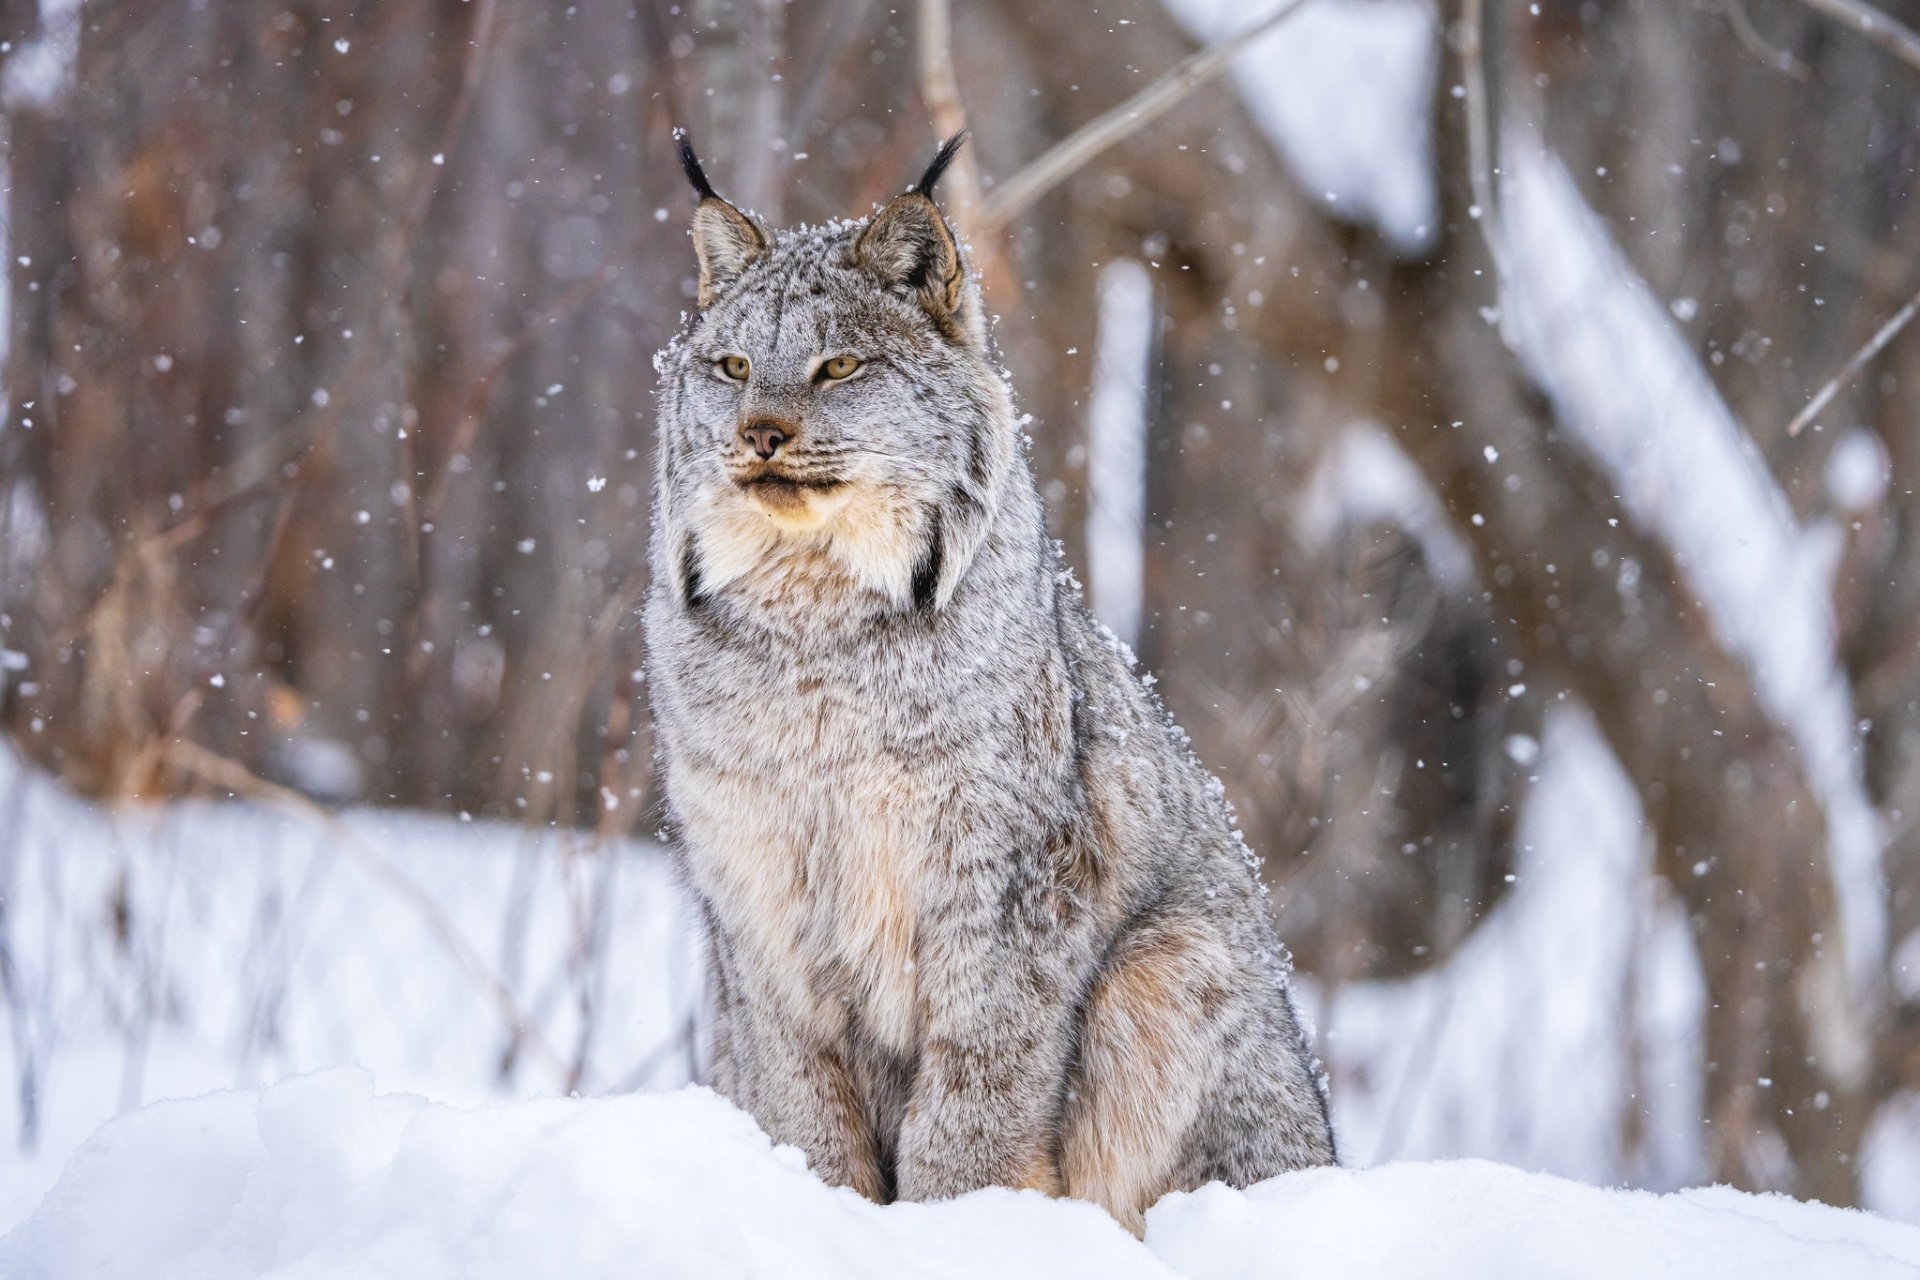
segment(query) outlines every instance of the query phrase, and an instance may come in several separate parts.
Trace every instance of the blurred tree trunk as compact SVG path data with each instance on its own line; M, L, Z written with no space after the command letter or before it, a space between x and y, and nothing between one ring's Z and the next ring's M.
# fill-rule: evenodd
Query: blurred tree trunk
M1622 245L1655 290L1695 320L1681 324L1803 521L1837 521L1846 534L1834 599L1841 657L1865 740L1867 789L1892 828L1883 861L1888 883L1889 937L1897 943L1920 926L1920 647L1920 458L1912 425L1920 411L1920 336L1903 334L1797 439L1784 434L1789 419L1920 286L1920 221L1910 216L1920 149L1913 113L1920 74L1868 41L1797 3L1751 3L1751 23L1774 53L1738 40L1731 7L1688 7L1635 1L1542 23L1523 49L1548 86L1530 95L1556 149L1612 224L1643 229ZM1862 460L1860 430L1877 440L1886 468L1859 499L1835 489L1829 473L1843 444ZM1881 1068L1878 1091L1920 1084L1920 1072ZM1913 6L1890 5L1896 17L1920 19Z
M1863 1126L1859 1081L1834 1033L1858 1033L1834 1002L1846 996L1835 918L1821 808L1785 736L1759 701L1750 673L1720 647L1670 553L1635 526L1589 460L1556 428L1551 407L1479 312L1493 303L1491 263L1471 218L1455 49L1449 41L1435 117L1443 212L1438 241L1422 261L1405 262L1371 236L1317 221L1288 178L1228 91L1213 87L1154 130L1151 147L1131 142L1075 180L1071 190L1097 191L1108 164L1145 192L1208 192L1200 203L1172 197L1136 216L1168 237L1178 269L1213 306L1181 309L1178 321L1198 350L1232 353L1241 340L1218 301L1245 297L1248 259L1275 263L1250 322L1259 343L1258 367L1293 374L1290 396L1255 403L1299 405L1323 394L1393 428L1472 546L1507 649L1531 684L1569 689L1590 706L1642 798L1664 875L1687 904L1710 997L1704 1075L1716 1176L1743 1186L1768 1185L1784 1176L1766 1162L1764 1132L1778 1132L1794 1166L1783 1174L1795 1193L1851 1204L1858 1194L1852 1156ZM1151 547L1150 592L1159 612L1149 660L1170 672L1169 699L1206 758L1243 784L1245 764L1213 728L1224 654L1246 642L1214 633L1215 616L1243 617L1278 549L1251 532L1261 526L1246 477L1299 478L1299 460L1263 457L1270 442L1247 435L1258 415L1202 417L1242 381L1178 418L1181 445L1154 450L1161 501L1184 513L1249 510L1169 534L1188 550ZM1129 40L1165 50L1142 63L1169 66L1186 42L1156 7L1128 7ZM1018 17L1062 65L1075 59L1067 16L1025 11ZM1260 194L1260 227L1231 224L1242 191ZM1074 96L1066 129L1113 103L1083 92ZM1092 54L1057 78L1087 86L1101 82ZM1483 461L1490 445L1523 484L1509 489ZM1195 369L1169 351L1169 400ZM1640 570L1633 593L1618 588L1623 564ZM1199 131L1209 146L1180 145L1182 125ZM1279 263L1298 268L1297 284L1280 278Z
M1012 246L1022 277L1126 256L1150 266L1161 302L1160 359L1149 390L1147 531L1141 655L1202 760L1221 775L1247 836L1280 894L1281 928L1302 966L1335 979L1406 972L1444 959L1504 889L1511 856L1512 789L1523 772L1498 751L1504 735L1534 725L1534 713L1505 701L1492 623L1475 601L1433 582L1399 529L1344 528L1330 541L1305 537L1298 517L1327 452L1357 413L1324 379L1328 337L1347 325L1380 323L1375 298L1356 288L1345 236L1299 199L1266 140L1224 85L1214 85L1086 167L1021 218ZM1083 16L1062 7L1000 5L1000 19L1042 69L1041 117L1050 129L1028 143L1027 156L1120 103L1190 51L1193 44L1155 4L1121 7L1097 48L1078 38ZM1091 363L1091 274L1071 289L1028 291L1022 332L1003 336L1018 388L1057 384L1058 340L1088 354L1070 384L1079 395ZM1044 478L1081 474L1071 454L1085 439L1077 410L1067 423L1042 419L1035 437L1075 443L1038 451ZM1023 342L1037 343L1041 359L1029 367Z
M1595 715L1636 787L1658 840L1658 866L1687 906L1708 991L1705 1084L1715 1176L1742 1186L1766 1186L1785 1174L1794 1193L1847 1205L1858 1198L1853 1157L1863 1130L1860 1011L1850 1011L1822 809L1785 732L1772 720L1743 665L1720 648L1671 552L1637 529L1591 462L1555 428L1551 407L1526 378L1478 309L1498 302L1484 284L1495 276L1468 205L1463 106L1445 91L1436 105L1443 237L1432 261L1395 270L1387 351L1414 376L1382 380L1387 396L1407 396L1388 417L1456 514L1480 513L1485 523L1463 521L1528 668L1578 693ZM1770 1168L1761 1138L1768 1128L1779 1133L1792 1162L1790 1171ZM1490 445L1523 485L1510 488L1481 462ZM1623 564L1639 566L1639 590L1630 596L1614 588ZM1464 83L1449 40L1440 85ZM1486 41L1495 56L1507 47L1497 26Z
M316 0L281 8L92 0L83 9L72 87L10 106L14 275L9 391L19 429L0 441L0 462L43 503L50 544L9 597L9 645L31 654L34 679L12 685L3 711L37 756L92 790L127 795L195 785L169 768L166 743L181 736L318 794L590 819L604 812L601 749L624 755L614 801L630 825L645 810L645 734L602 742L612 701L632 702L640 645L607 612L644 582L645 510L650 479L650 378L633 373L674 322L655 299L681 296L683 228L653 215L682 189L664 153L664 120L642 110L664 43L640 47L630 15L439 0L377 5Z

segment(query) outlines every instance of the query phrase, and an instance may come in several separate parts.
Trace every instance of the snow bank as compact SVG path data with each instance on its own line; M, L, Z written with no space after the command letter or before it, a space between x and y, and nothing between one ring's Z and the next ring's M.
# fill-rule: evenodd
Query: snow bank
M1920 1229L1855 1211L1716 1188L1665 1195L1598 1188L1478 1160L1384 1165L1370 1170L1326 1170L1279 1177L1241 1193L1217 1184L1165 1200L1149 1217L1148 1243L1177 1273L1220 1279L1281 1276L1572 1277L1620 1278L1911 1277L1920 1262Z
M880 1207L814 1180L793 1148L775 1148L744 1115L707 1090L584 1100L525 1100L464 1110L413 1096L376 1094L370 1073L345 1067L258 1089L154 1105L111 1122L77 1152L36 1214L0 1242L0 1275L42 1278L293 1277L572 1277L580 1275L850 1277L1233 1277L1305 1275L1908 1276L1920 1265L1920 1229L1853 1212L1720 1190L1671 1195L1601 1190L1477 1161L1317 1171L1275 1179L1244 1193L1217 1186L1170 1197L1150 1213L1144 1246L1092 1206L995 1189L943 1204Z
M61 1161L106 1119L150 1101L263 1084L347 1061L370 1067L390 1084L450 1101L681 1086L697 1071L695 1007L705 979L702 943L662 850L644 841L599 840L589 834L367 809L319 815L234 803L186 803L106 809L71 794L0 745L0 936L11 961L9 1000L0 999L0 1232L17 1222L47 1189Z
M587 1100L526 1100L465 1110L407 1095L376 1095L370 1072L340 1067L268 1088L154 1105L110 1123L75 1155L38 1212L0 1244L0 1275L144 1280L338 1276L487 1279L598 1276L952 1277L990 1275L1000 1280L1079 1273L1124 1277L1170 1275L1098 1209L1001 1189L950 1204L885 1209L814 1179L795 1148L774 1148L748 1117L705 1089Z

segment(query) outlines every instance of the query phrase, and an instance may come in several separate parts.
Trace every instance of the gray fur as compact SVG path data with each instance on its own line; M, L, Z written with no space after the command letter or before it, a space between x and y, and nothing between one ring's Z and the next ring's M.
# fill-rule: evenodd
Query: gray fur
M799 1145L821 1177L881 1200L941 1198L989 1185L1031 1186L1101 1202L1133 1231L1160 1194L1218 1179L1237 1185L1334 1159L1332 1136L1257 875L1220 792L1113 638L1090 617L1046 532L1006 379L986 342L978 292L932 199L915 190L866 221L772 233L710 195L695 222L705 304L659 357L661 439L647 624L651 682L669 812L711 932L716 1026L713 1082L779 1140ZM767 464L741 440L748 422L778 422L792 437ZM865 362L846 382L820 380L820 361L847 353ZM731 381L716 362L731 354L751 362L747 380Z

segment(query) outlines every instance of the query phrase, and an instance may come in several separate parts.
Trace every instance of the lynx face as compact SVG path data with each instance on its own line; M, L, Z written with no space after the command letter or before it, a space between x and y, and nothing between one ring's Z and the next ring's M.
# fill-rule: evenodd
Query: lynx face
M763 261L729 284L690 332L682 374L686 406L717 463L710 499L718 506L744 508L776 528L796 533L820 530L854 507L925 505L939 498L942 474L965 462L955 448L962 442L946 422L928 421L927 402L941 382L966 377L973 352L950 342L915 301L893 294L853 257L854 230L805 239L791 233L776 240Z
M951 154L944 150L929 178L866 221L772 233L694 181L703 194L692 227L700 268L700 305L664 363L662 509L676 558L668 567L689 602L769 566L824 556L849 573L860 588L907 607L944 603L973 553L1010 454L1009 395L986 350L977 291L966 277L957 242L926 190Z

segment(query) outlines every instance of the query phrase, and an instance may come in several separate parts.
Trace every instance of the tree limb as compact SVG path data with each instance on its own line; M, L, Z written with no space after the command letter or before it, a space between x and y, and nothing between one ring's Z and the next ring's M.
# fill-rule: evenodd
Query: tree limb
M1755 27L1745 7L1745 0L1727 0L1727 14L1730 25L1741 44L1763 65L1787 75L1803 84L1811 84L1812 74L1809 68L1789 51L1772 45Z
M951 51L951 9L949 0L921 0L918 30L919 75L922 96L932 114L935 130L941 138L951 138L967 128L966 110L960 94ZM972 148L963 148L955 159L949 190L953 199L955 219L964 230L970 226L981 201L978 165Z
M1301 10L1310 0L1292 0L1239 34L1207 49L1196 51L1147 88L1068 136L985 196L979 224L980 234L989 234L1004 227L1028 207L1104 151L1168 111L1196 89L1221 73L1241 50Z
M1787 426L1788 437L1798 436L1806 425L1826 409L1844 386L1857 376L1861 369L1889 344L1920 311L1920 292L1916 294L1868 340L1816 394Z
M1494 181L1493 142L1484 54L1485 22L1482 0L1464 0L1460 25L1460 53L1466 114L1466 137L1470 187L1474 203L1468 213L1477 223L1494 265L1500 336L1510 351L1517 347L1506 305L1510 293L1507 242Z
M290 483L278 507L260 562L259 584L245 615L251 624L268 597L268 584L283 545L291 533L297 498L312 465L327 454L352 397L351 393L373 375L386 348L377 338L380 322L392 304L403 297L416 239L443 183L447 168L445 158L452 156L471 115L495 38L497 0L481 0L472 22L459 85L439 133L436 154L443 159L424 168L391 242L392 250L374 284L366 318L358 330L364 335L354 348L339 382L340 393L329 398L305 448L291 463Z
M1864 0L1799 0L1802 4L1849 27L1916 69L1920 69L1920 34Z

